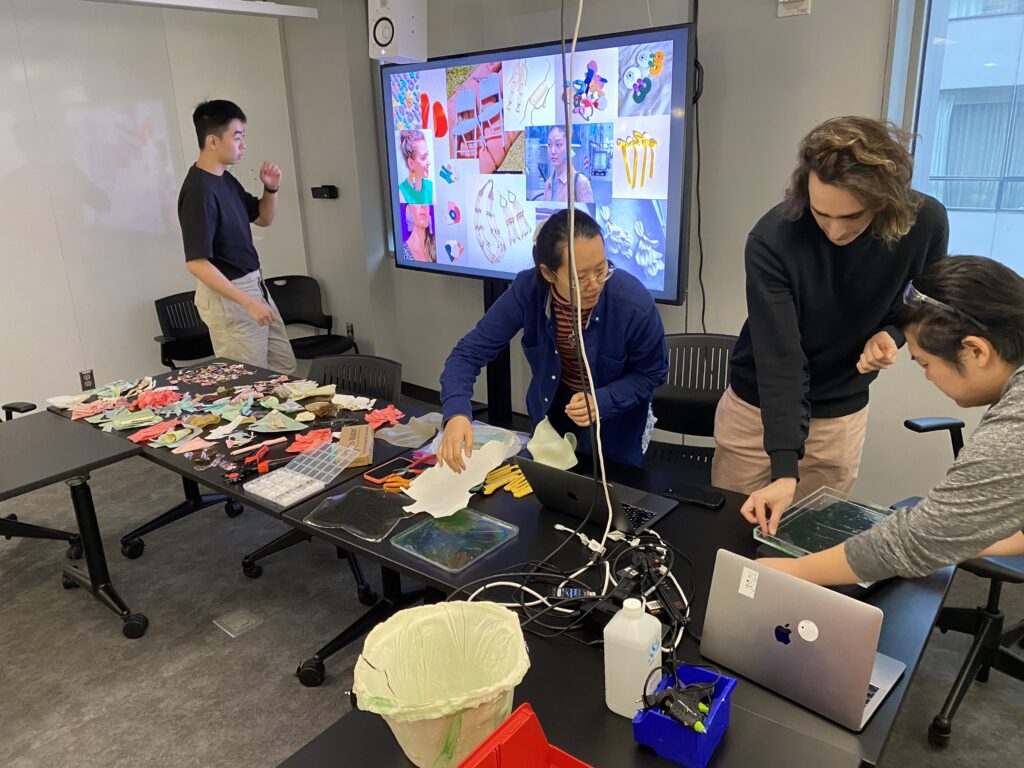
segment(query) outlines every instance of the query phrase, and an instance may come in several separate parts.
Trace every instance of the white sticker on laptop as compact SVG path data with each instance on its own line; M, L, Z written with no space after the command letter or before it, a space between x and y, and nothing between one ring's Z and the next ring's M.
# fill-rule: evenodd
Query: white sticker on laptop
M819 635L819 631L817 626L813 621L807 620L803 620L798 623L797 631L800 637L807 642L813 642L817 640Z
M755 597L758 578L758 572L748 567L743 567L739 587L739 594L746 596L752 599Z

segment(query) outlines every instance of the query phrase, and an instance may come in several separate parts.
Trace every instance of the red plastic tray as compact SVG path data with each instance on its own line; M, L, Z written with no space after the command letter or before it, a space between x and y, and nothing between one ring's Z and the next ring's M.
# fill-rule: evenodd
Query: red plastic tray
M483 742L460 764L458 768L592 768L587 764L582 762L548 743L538 719L528 703L524 703L511 714L508 719Z

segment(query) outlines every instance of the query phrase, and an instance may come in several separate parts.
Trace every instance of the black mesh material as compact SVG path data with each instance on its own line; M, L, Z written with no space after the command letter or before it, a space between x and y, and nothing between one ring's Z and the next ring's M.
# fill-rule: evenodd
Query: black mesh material
M310 366L309 378L323 384L336 384L338 393L357 395L385 401L379 405L398 402L401 392L401 375L402 367L400 363L381 357L358 355L345 355L341 356L316 358Z
M360 538L374 542L383 540L406 515L405 505L411 504L411 499L403 494L387 492L382 489L373 489L360 486L339 495L329 497L323 501L309 514L304 518L304 522L320 528L341 528Z

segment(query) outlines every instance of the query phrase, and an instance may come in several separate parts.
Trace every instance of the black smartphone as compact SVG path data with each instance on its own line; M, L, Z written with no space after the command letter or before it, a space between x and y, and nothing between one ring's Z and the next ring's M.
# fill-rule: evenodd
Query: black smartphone
M685 504L689 504L700 507L713 510L720 508L725 502L724 494L719 492L692 486L680 486L665 488L660 494Z

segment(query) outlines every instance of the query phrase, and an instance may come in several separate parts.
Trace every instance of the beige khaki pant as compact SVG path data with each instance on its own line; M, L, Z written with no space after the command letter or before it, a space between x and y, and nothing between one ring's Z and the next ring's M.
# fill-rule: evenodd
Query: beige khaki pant
M763 444L764 435L760 409L744 401L728 388L718 404L715 419L715 452L712 464L712 482L715 486L744 494L749 494L771 483L770 461ZM850 493L858 476L867 423L868 406L842 418L811 418L803 457L798 466L800 479L794 500L799 500L825 485L841 492L844 496Z
M261 279L258 270L230 282L247 294L268 302L275 312L275 318L270 326L260 326L242 306L221 296L201 282L197 282L195 305L202 319L208 326L215 356L221 357L287 374L294 372L297 363L284 325L269 293L265 297L261 287Z

